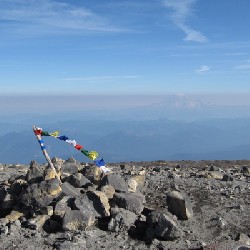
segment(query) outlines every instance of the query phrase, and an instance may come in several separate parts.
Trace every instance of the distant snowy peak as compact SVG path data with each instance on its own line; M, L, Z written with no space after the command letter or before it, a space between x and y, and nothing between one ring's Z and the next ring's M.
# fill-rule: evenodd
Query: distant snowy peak
M180 109L196 109L201 108L205 106L209 105L207 102L200 100L197 99L187 95L181 94L178 94L174 95L170 95L163 100L162 100L158 103L153 104L152 107L156 107Z

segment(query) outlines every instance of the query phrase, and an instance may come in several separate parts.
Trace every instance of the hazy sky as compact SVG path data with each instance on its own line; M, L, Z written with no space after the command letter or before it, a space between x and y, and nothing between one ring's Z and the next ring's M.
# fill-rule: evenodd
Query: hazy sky
M185 93L250 93L250 17L249 13L250 5L250 0L94 0L64 0L60 1L44 0L0 0L0 94L50 94L55 95L66 94L164 94L180 92Z

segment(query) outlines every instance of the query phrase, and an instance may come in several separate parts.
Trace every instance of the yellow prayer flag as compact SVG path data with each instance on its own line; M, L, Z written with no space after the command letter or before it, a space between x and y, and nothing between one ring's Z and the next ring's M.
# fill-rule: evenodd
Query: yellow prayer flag
M90 151L88 154L88 158L92 159L90 160L94 160L98 157L98 153L95 151Z
M49 135L54 137L58 137L58 136L60 132L61 131L56 131L49 134Z

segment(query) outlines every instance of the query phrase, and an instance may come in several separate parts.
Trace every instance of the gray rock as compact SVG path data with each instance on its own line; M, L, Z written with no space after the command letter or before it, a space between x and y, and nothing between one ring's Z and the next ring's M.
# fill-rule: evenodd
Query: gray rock
M50 217L51 216L45 215L40 215L36 216L36 217L29 220L28 219L27 227L34 230L41 230L45 223Z
M177 227L177 223L173 220L167 215L157 211L152 211L147 217L147 221L148 227L146 233L146 237L147 239L151 239L155 237L164 240L174 240L182 236L183 234L181 230Z
M12 210L10 214L9 214L5 217L5 221L8 222L12 223L18 221L19 221L19 220L24 214L18 211Z
M71 210L71 208L73 204L73 198L69 196L64 196L62 199L57 202L54 209L54 213L53 213L55 216L60 218L61 219L63 218L67 210Z
M87 196L88 195L84 195L81 197L76 197L76 198L73 202L72 209L77 210L79 210L83 212L84 213L85 211L93 213L96 218L97 218L101 217L99 213L95 210L93 203Z
M53 157L51 160L53 164L53 165L55 168L57 172L61 171L62 166L65 161L66 160L63 160L57 157Z
M106 185L101 187L101 191L105 193L108 199L112 199L115 193L115 190L113 186L109 185Z
M99 184L102 178L103 174L100 168L95 166L85 166L85 167L82 171L83 175L93 183L97 185Z
M110 215L110 208L107 197L106 196L103 192L97 191L91 191L87 193L87 194L80 197L78 197L73 201L73 205L72 208L83 212L87 211L92 212L95 216L97 218L105 217Z
M52 216L54 212L53 206L47 206L45 207L40 209L40 210L42 214Z
M110 208L109 201L107 197L104 192L98 191L89 191L88 193L87 191L87 196L90 201L92 201L93 206L97 213L102 217L110 216Z
M67 182L65 182L61 184L62 193L61 194L59 198L60 200L63 196L67 196L76 197L81 196L80 189L78 189L74 187L70 184Z
M218 171L211 171L207 173L206 172L206 177L209 178L213 178L217 180L222 180L224 175L222 172Z
M224 174L222 180L223 181L233 181L233 176L231 176L231 175L227 173L228 174Z
M242 170L241 171L245 177L250 177L250 167L248 166L242 166Z
M22 179L18 179L14 181L11 186L11 191L13 195L15 198L19 197L19 196L24 189L27 188L28 185L27 181L26 181Z
M236 240L240 242L241 244L245 244L250 246L250 238L245 234L241 233L240 232L237 236Z
M114 197L113 198L114 203L119 207L130 211L136 214L139 214L143 211L144 205L143 206L144 198L142 195L138 195L133 193L115 193Z
M12 195L11 188L7 186L4 186L0 188L0 210L1 208L4 209L8 209L12 208L15 202L13 197Z
M43 181L40 183L36 183L32 184L26 189L21 193L20 198L21 203L27 207L31 207L34 209L38 209L42 207L45 207L49 205L51 201L59 196L61 192L61 188L59 184L59 180L57 179L50 179L52 180Z
M88 211L82 212L84 211L76 210L67 210L64 216L62 225L62 229L66 231L72 231L83 230L87 229L91 227L95 224L95 217L93 213Z
M78 166L80 165L75 159L71 157L62 164L61 169L62 173L72 174L76 174L78 171Z
M248 166L242 166L241 172L244 174L250 174L250 167Z
M120 175L114 174L110 174L105 176L104 176L102 180L101 181L99 188L103 187L101 186L109 185L113 186L116 192L128 192L128 187L126 181Z
M54 179L50 179L44 182L39 185L40 187L45 189L48 194L54 197L58 197L62 191L60 184L61 184L59 180L56 178L52 178Z
M130 211L120 208L117 209L113 209L113 212L111 212L112 214L111 219L108 225L108 230L111 231L115 232L126 231L134 224L137 218L137 215Z
M180 219L186 220L192 217L193 216L193 212L190 199L185 193L181 193L177 191L173 191L169 193L168 193L166 197L167 204L169 212L170 212L175 215Z
M75 173L77 174L71 175L70 176L66 178L66 182L70 183L70 184L76 188L80 188L81 187L85 188L89 186L90 184L91 186L91 182L84 176L80 173Z
M39 164L34 161L31 161L30 165L30 169L28 171L26 176L26 180L29 184L38 183L44 180L44 168L38 165Z

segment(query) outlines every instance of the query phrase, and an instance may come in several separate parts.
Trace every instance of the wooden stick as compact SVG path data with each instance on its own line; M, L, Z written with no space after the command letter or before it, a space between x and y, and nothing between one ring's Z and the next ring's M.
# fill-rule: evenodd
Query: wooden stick
M36 133L37 129L37 127L35 126L33 126L33 130L36 137L40 146L41 146L41 149L44 155L46 160L47 160L49 167L54 171L56 176L60 183L61 183L61 181L59 175L58 175L54 166L47 152L43 143L43 141L41 135L41 134Z

